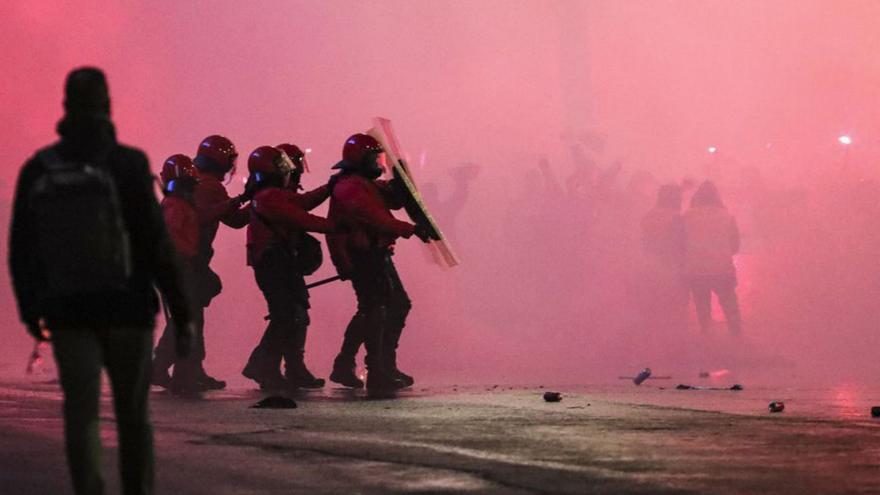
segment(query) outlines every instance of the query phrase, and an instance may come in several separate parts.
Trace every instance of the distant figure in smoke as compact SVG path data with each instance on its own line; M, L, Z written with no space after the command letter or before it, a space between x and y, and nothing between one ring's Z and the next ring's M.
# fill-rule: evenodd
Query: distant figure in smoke
M198 181L192 194L199 224L199 245L198 252L191 265L192 292L195 298L194 303L204 310L222 290L221 278L209 267L214 254L213 243L221 222L232 228L239 229L245 227L249 220L249 212L242 204L250 200L251 191L230 199L222 180L228 175L234 175L238 153L233 143L225 136L214 135L206 137L200 144L194 162L198 172ZM174 386L174 391L186 394L225 388L226 383L209 376L202 367L206 356L204 337L204 319L200 318L197 324L192 358L199 363L194 381L171 383L168 371L174 360L169 343L171 339L164 334L156 348L154 357L152 383L162 387Z
M148 398L153 327L158 307L154 283L162 290L174 320L179 324L178 350L186 354L191 334L191 319L174 250L153 191L153 181L145 155L141 151L118 143L110 116L110 99L104 74L96 68L81 68L69 73L65 86L64 115L57 128L61 141L38 152L22 169L16 191L10 242L10 266L22 321L35 338L45 340L44 325L50 333L64 397L65 445L75 493L92 495L103 493L99 416L102 368L106 369L112 386L118 436L122 491L126 495L153 494L153 438L148 412Z
M738 334L741 330L741 319L736 290L737 280L733 257L740 249L740 236L736 220L725 208L715 185L709 181L704 181L691 198L691 207L684 215L685 251L685 273L693 299L701 329L705 332L709 330L712 324L711 305L711 294L715 293L722 308L731 334Z
M682 196L682 188L675 184L667 184L659 188L656 204L641 220L641 237L643 250L647 255L647 269L645 274L647 293L643 295L642 302L646 324L665 330L685 328L688 294L683 278L683 268L685 251L684 222L681 214Z
M378 141L369 135L355 134L346 141L343 150L343 160L333 167L341 171L330 178L331 198L329 216L342 230L327 237L331 258L341 277L351 280L357 299L357 310L346 330L342 347L335 361L330 380L348 387L359 388L365 386L355 373L355 359L361 343L366 347L367 390L393 390L414 384L413 378L399 370L397 363L397 348L411 304L392 260L393 248L396 238L409 238L414 234L427 243L430 239L430 230L424 226L398 220L391 214L391 210L404 207L404 197L398 180L380 181L382 169L378 162L384 151Z
M307 236L306 232L333 232L333 223L324 218L307 213L323 203L329 197L329 188L325 185L306 193L299 193L301 176L305 170L305 155L296 145L283 144L276 147L262 146L253 151L248 160L249 178L256 192L251 203L251 217L247 233L248 263L253 269L256 281L266 300L269 312L269 323L259 344L253 351L242 374L258 382L263 389L282 388L319 388L325 385L324 379L316 378L305 365L304 358L307 330L309 323L309 296L304 277L314 272L321 263L321 245L313 238ZM284 378L280 373L280 362L283 356L285 366Z

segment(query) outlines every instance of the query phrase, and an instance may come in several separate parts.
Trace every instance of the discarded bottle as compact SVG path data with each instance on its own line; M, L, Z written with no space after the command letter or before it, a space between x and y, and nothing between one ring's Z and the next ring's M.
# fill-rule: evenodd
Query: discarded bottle
M546 402L560 402L562 398L561 393L548 391L543 394L543 397Z
M635 385L639 385L651 376L651 368L645 368L640 372L633 378L633 382Z
M774 401L769 404L768 408L771 413L776 413L783 412L785 408L785 406L784 402L780 401Z
M873 406L871 409L871 416L875 418L880 418L880 406Z

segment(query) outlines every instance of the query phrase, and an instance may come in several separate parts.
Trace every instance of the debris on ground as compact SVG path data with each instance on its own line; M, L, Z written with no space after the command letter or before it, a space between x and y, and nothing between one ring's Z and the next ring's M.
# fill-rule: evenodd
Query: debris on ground
M543 397L546 402L560 402L562 399L561 393L548 391L543 394Z
M680 384L675 387L676 390L687 390L710 391L739 391L743 390L743 386L740 384L735 384L729 387L709 387L689 385L684 384Z
M297 408L297 403L292 399L280 396L270 396L261 400L252 406L250 408L271 409L292 409Z
M633 378L633 382L635 385L639 385L651 376L651 368L644 368Z
M771 413L776 413L783 412L785 408L785 406L784 402L780 401L774 401L769 404L768 408Z

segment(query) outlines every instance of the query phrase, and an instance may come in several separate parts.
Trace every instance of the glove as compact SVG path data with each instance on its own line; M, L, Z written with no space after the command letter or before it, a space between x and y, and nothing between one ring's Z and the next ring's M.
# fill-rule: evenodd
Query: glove
M42 326L39 320L34 321L30 321L26 322L26 327L28 332L32 337L38 341L47 341L46 335L43 332Z
M430 226L420 223L415 225L414 235L419 238L422 242L427 243L434 239L438 240L436 234Z
M245 188L243 193L233 198L233 199L239 206L249 201L251 201L256 193L256 182L249 178L245 185Z
M402 178L397 168L392 168L393 178L389 182L389 184L395 194L399 194L405 191L405 186Z
M176 346L176 353L178 357L183 358L188 357L192 350L192 345L194 338L195 331L193 322L190 322L185 324L177 326L175 338Z

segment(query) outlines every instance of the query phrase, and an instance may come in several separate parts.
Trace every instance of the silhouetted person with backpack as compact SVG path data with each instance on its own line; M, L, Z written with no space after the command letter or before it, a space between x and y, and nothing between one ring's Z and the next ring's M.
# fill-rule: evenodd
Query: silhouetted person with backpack
M179 322L178 351L187 353L192 319L182 286L176 256L153 191L153 181L145 155L141 151L117 143L110 115L110 99L104 74L96 68L79 68L69 74L65 85L64 117L57 126L60 141L37 152L21 169L15 196L9 248L11 274L22 320L35 339L51 339L64 395L65 443L74 489L77 494L100 494L104 492L100 467L99 403L102 367L107 370L113 392L119 442L121 480L124 494L153 494L153 444L147 404L154 319L159 306L154 284L166 295L174 321Z

